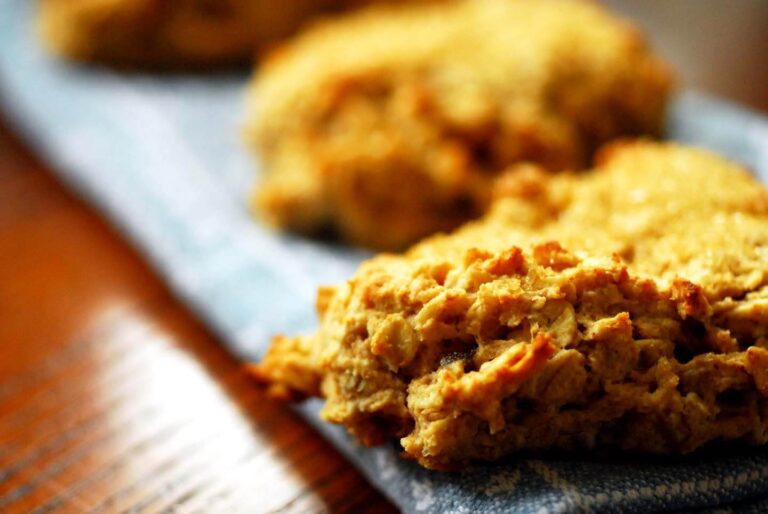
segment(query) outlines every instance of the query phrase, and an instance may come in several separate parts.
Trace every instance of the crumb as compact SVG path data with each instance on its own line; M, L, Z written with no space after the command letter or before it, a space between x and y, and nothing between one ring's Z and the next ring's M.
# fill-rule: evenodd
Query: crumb
M768 437L768 191L737 165L700 149L639 141L612 146L591 173L553 175L528 169L510 171L490 213L450 235L434 236L401 255L380 255L364 263L352 279L332 290L324 288L319 330L291 348L280 338L257 368L265 380L325 398L322 418L343 425L367 445L399 438L405 454L429 468L450 469L475 461L493 461L522 450L610 448L664 454L687 453L711 441L738 439L762 445ZM304 389L304 369L310 370L311 386Z

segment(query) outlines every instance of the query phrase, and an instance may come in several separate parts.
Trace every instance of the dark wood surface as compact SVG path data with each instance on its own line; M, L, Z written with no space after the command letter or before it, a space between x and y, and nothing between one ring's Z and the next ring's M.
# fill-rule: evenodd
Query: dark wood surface
M272 401L250 383L239 363L226 353L211 334L170 293L136 253L95 212L66 192L5 127L0 125L0 512L269 512L395 512L393 508L335 450L286 407Z
M725 97L761 110L768 112L768 0L597 0L643 28L654 49L670 63L676 75L679 86Z

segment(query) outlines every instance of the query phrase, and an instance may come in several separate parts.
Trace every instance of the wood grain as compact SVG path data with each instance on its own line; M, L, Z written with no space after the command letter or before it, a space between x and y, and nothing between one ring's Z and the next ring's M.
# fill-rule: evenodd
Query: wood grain
M89 209L61 188L38 161L14 138L5 125L0 125L0 512L394 512L394 508L362 478L356 470L289 409L266 398L245 376L241 367L171 294L122 238Z

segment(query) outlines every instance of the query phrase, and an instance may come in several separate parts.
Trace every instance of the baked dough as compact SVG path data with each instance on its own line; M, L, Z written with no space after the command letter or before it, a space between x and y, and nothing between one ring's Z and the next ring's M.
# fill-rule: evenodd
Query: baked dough
M363 3L359 0L292 0L286 1L264 0L40 0L39 28L43 41L56 54L83 61L92 61L126 67L154 68L181 67L207 67L249 62L253 59L256 48L290 34L311 16L350 5Z
M347 241L379 249L399 249L426 235L451 228L486 211L494 178L511 163L530 160L552 170L585 167L595 147L620 135L659 134L671 81L666 67L651 54L638 31L592 2L573 0L466 0L437 5L380 6L326 21L281 46L261 66L251 87L248 138L261 157L265 174L252 195L259 216L270 226L308 233L338 232Z
M590 174L552 176L528 165L505 174L490 214L448 236L435 236L402 255L380 255L364 263L350 281L318 292L319 331L309 336L276 337L265 359L253 371L283 397L320 396L325 399L322 418L343 425L368 446L399 438L405 454L427 467L440 469L499 459L522 450L614 448L664 454L689 452L710 441L738 439L757 444L768 442L768 192L740 167L703 150L645 142L617 144L601 153L598 167Z

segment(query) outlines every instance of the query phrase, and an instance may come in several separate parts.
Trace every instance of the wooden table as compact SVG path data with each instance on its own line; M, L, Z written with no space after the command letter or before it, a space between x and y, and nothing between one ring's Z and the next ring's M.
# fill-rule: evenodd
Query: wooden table
M0 124L0 512L180 512L395 512L394 508L339 454L285 406L272 401L250 383L240 366L170 292L129 245L92 210L66 192L4 125Z

